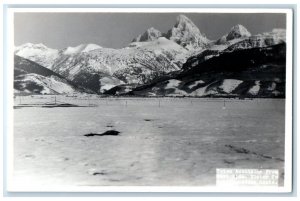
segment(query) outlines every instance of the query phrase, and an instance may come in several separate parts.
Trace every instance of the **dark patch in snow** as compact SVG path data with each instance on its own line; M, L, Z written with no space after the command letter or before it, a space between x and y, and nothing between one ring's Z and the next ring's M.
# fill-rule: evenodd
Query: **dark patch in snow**
M109 179L109 181L114 182L119 182L123 180L119 179Z
M223 159L224 163L229 164L234 164L234 161L230 161L225 159L224 160Z
M130 167L136 166L135 165L139 162L134 162L130 164Z
M112 125L108 125L105 127L110 127L111 128L115 126Z
M239 153L249 154L251 152L249 150L242 148L237 147L230 145L225 145L225 147L227 147L236 152Z
M25 155L25 158L35 158L35 155L34 155L28 154L30 155Z
M50 108L59 107L80 107L77 105L67 103L63 103L61 104L46 104L41 107L45 107Z
M144 119L144 121L153 121L150 119Z
M54 104L50 103L48 104L22 104L15 106L14 105L14 109L19 109L25 107L36 107L49 108L64 107L92 107L90 106L83 106L77 105L66 103L57 104L53 103Z
M93 175L106 175L108 173L104 172L94 172Z
M227 147L236 152L237 153L248 154L252 154L259 157L267 159L272 159L277 160L283 162L284 162L284 159L278 158L279 157L274 157L262 154L257 153L244 148L238 147L231 145L225 145L225 147Z
M120 132L118 131L113 130L109 130L101 134L93 133L85 134L84 136L88 137L95 136L103 136L110 135L115 136L119 135Z

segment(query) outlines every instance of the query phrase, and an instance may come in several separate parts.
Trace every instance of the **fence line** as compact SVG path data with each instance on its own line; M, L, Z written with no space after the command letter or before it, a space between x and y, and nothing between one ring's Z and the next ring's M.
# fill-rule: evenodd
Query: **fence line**
M173 97L160 97L152 98L154 97L149 98L145 97L108 97L86 96L81 96L73 97L62 95L32 95L30 96L15 96L14 100L15 104L48 104L68 103L84 105L113 105L117 104L127 106L125 107L132 105L132 103L150 103L159 107L167 105L166 103L170 103L174 102L179 103L183 103L189 105L194 105L200 103L220 103L224 108L229 103L239 102L241 103L250 101L259 104L260 101L265 99L246 99L212 98L203 98L187 97L183 98ZM271 99L274 100L284 100L282 99Z

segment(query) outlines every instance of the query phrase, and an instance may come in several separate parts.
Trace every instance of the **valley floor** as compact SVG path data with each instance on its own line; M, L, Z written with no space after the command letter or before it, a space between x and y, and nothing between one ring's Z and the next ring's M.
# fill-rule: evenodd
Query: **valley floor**
M283 186L284 172L284 145L285 137L284 120L284 99L225 100L225 108L223 99L171 98L104 98L100 99L96 97L36 96L15 98L15 106L22 104L42 104L55 101L92 107L17 107L14 111L14 181L22 185L32 184L41 185L110 186L138 185L160 186L167 185L200 186L215 185L216 179L216 168L248 168L279 169L280 176L279 183ZM120 131L119 135L113 136L96 136L86 137L85 134L94 133L100 134L108 130Z

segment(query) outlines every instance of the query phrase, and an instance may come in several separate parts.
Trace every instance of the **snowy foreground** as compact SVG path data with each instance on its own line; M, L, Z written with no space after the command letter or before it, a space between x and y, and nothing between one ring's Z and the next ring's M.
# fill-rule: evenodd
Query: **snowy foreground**
M46 108L38 106L30 107L19 107L14 109L14 181L22 184L92 186L111 185L115 186L134 185L153 185L157 186L166 185L197 185L201 186L215 185L216 175L216 168L248 168L279 169L280 176L279 183L283 186L284 168L284 100L274 99L236 100L225 99L225 108L223 99L164 98L104 98L100 99L96 97L33 96L15 98L15 106L22 104L39 104L56 101L70 103L88 107L52 107ZM115 130L121 133L116 136L96 136L86 137L85 134L94 133L102 133L108 130Z

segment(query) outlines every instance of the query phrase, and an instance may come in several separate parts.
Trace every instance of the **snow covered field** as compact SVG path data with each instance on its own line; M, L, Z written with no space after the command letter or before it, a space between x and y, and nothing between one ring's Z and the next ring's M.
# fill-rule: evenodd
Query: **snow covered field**
M226 99L225 108L223 99L169 98L102 98L82 96L75 97L57 96L28 96L15 98L15 105L24 104L39 104L48 102L59 101L92 107L55 107L51 108L35 107L22 107L14 109L14 181L23 184L93 186L111 185L115 186L132 185L201 185L215 185L216 168L250 168L279 169L280 176L279 183L283 186L284 168L284 100L273 99L238 100ZM86 137L85 134L92 133L100 134L108 130L115 130L121 133L116 136L98 136Z

